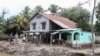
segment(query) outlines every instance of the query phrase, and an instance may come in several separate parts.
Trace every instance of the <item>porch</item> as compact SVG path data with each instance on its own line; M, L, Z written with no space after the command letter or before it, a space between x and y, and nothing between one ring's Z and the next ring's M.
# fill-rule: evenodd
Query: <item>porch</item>
M50 44L51 46L54 45L58 45L56 44L63 45L68 45L73 46L73 40L77 40L76 39L73 32L72 31L76 29L61 29L63 30L59 30L45 31L25 31L23 32L26 37L28 41L29 42L37 44Z

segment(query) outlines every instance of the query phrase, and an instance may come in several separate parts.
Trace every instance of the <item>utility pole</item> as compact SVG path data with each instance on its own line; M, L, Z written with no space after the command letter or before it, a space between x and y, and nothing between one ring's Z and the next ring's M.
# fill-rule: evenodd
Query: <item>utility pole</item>
M95 56L95 50L94 45L95 47L94 35L94 24L93 26L94 17L96 6L96 0L94 0L94 4L93 9L91 20L91 26L92 38L92 46L93 56Z
M95 49L94 51L95 47L94 49L95 44L94 37L94 24L93 26L94 17L96 6L96 0L94 0L93 13L92 11L91 22L91 26L92 38L91 43L92 41L92 46L93 56L95 56ZM89 2L91 0L89 0L83 3L79 3L78 5L83 5Z

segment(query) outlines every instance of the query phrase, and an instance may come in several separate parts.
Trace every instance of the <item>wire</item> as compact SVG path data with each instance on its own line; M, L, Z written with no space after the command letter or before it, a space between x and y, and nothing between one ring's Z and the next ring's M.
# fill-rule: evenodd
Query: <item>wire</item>
M89 7L92 0L86 0L88 1L81 3L80 1L78 5L81 5L79 6L89 3Z

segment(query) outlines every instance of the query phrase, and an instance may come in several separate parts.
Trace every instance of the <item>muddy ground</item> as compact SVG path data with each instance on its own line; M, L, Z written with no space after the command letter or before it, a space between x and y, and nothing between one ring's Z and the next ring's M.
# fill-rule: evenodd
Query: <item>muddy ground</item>
M9 42L4 41L0 41L0 51L3 52L10 54L10 56L91 56L92 55L92 51L91 48L81 49L75 49L70 47L62 46L56 46L58 45L52 46L41 44L38 46L36 44L26 43L22 43L20 39L17 43L15 41L14 44L10 44ZM95 49L95 53L99 55L97 55L95 56L100 56L99 54L100 52L100 47L96 47ZM100 46L99 44L98 46Z

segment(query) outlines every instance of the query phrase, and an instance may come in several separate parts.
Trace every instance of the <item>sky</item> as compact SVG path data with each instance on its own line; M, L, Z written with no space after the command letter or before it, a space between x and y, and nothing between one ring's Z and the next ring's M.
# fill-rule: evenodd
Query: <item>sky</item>
M6 13L5 18L8 18L14 15L16 15L21 12L24 8L26 6L28 6L32 9L34 9L35 6L40 5L46 10L48 9L49 5L54 4L55 4L63 8L69 8L75 6L80 2L81 3L88 1L86 0L0 0L0 15L1 17L1 13L4 8L7 12L7 15ZM93 0L90 0L89 3L82 5L82 7L83 7L90 11L91 12L92 12L93 4ZM98 3L100 0L97 0Z

